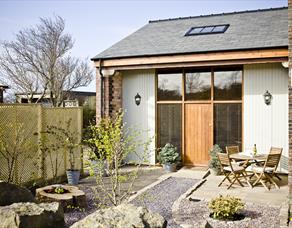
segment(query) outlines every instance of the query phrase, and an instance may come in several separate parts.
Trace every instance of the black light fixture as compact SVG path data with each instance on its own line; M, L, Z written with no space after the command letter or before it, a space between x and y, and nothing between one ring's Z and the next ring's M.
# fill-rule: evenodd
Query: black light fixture
M138 92L135 96L135 102L137 106L140 105L141 101L141 97Z
M271 93L267 90L263 95L265 104L268 105L272 104L271 103L272 97Z

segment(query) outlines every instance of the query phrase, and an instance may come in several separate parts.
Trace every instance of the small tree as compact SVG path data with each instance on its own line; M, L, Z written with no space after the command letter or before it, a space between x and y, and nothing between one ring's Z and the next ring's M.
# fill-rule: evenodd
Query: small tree
M82 60L72 57L69 51L73 48L74 44L72 36L65 32L65 20L58 16L52 18L40 18L40 23L30 28L23 29L17 33L14 41L6 41L1 44L0 49L0 69L1 81L17 92L25 94L29 104L33 101L34 96L38 93L41 94L36 101L37 104L46 94L49 94L49 100L53 106L61 106L67 92L83 86L87 86L93 79L93 70L89 64L88 60Z
M3 178L6 182L10 183L12 182L16 184L22 184L23 178L25 173L24 170L29 161L34 159L33 155L37 153L37 143L33 143L33 132L27 129L25 129L23 123L16 122L14 123L8 123L1 127L0 132L0 155L1 165L6 169L6 173L0 174L0 179ZM8 129L10 130L3 130Z
M92 147L96 155L95 159L101 164L105 161L107 164L108 178L103 178L103 169L98 169L98 173L95 174L97 185L100 191L96 192L101 200L105 195L112 205L117 206L131 194L132 188L138 174L139 169L142 163L147 162L149 145L151 140L144 141L139 139L142 132L125 126L123 122L123 113L119 112L114 118L106 118L100 119L99 123L95 126L90 126L92 134L90 138L84 141ZM125 172L122 168L125 158L131 154L135 154L139 161L134 163L135 167L132 171ZM137 150L142 148L143 152L137 153ZM107 205L106 201L101 203Z
M42 135L40 143L40 147L43 153L43 157L49 157L50 163L54 178L57 178L59 168L64 161L63 153L60 158L60 150L68 152L69 156L70 170L76 169L75 164L75 150L81 145L78 141L78 134L74 131L70 130L70 126L73 119L69 119L69 120L65 122L65 127L62 127L62 122L59 122L58 126L52 125L47 126L47 130L41 133Z

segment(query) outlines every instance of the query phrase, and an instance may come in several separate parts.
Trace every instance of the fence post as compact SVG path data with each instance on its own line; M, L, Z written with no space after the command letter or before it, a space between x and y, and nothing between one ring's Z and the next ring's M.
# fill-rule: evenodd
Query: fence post
M79 139L78 139L81 144L82 142L82 138L83 122L83 107L79 107L78 114L77 113L78 117L77 116L78 120L78 131ZM81 146L80 153L80 167L81 173L83 176L83 150Z
M41 142L43 129L43 116L42 107L43 106L39 105L37 107L37 122L38 124L37 129L38 135L38 146L39 162L38 160L39 166L39 172L42 180L46 179L45 178L45 168L44 155L40 147L39 143Z

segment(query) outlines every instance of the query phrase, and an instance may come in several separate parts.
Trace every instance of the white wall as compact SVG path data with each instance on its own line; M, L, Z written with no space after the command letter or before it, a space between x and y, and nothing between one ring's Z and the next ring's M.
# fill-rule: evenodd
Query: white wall
M142 140L146 140L152 137L152 140L149 153L150 155L148 159L150 164L155 164L155 138L154 140L155 132L155 70L136 70L134 71L123 71L122 73L123 83L122 81L123 89L123 108L125 112L124 120L129 127L134 127L139 130L143 130ZM134 98L138 92L142 98L140 106L136 106ZM128 161L138 160L136 156L129 156ZM140 152L142 149L140 147Z
M281 63L274 63L272 64L264 64L244 65L244 138L243 136L244 143L244 149L252 148L254 144L256 144L259 152L264 153L268 153L271 146L279 147L283 147L283 158L280 165L284 168L287 166L288 150L288 70L282 67ZM266 91L267 89L273 96L271 105L266 105L264 102L263 95Z

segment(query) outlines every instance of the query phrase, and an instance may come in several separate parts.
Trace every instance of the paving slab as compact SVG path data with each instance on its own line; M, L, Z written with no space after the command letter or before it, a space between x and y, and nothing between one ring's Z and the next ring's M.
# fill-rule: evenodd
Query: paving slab
M251 188L245 183L243 188L239 185L233 185L228 191L227 188L228 184L222 184L219 188L218 185L225 176L219 176L209 175L206 182L202 186L192 193L190 197L193 198L204 199L209 200L220 195L230 195L234 196L239 197L246 202L256 203L261 204L265 204L277 206L281 205L287 201L288 192L287 175L281 175L282 181L274 180L280 185L280 189L272 187L270 191L267 190L260 184L252 188Z

